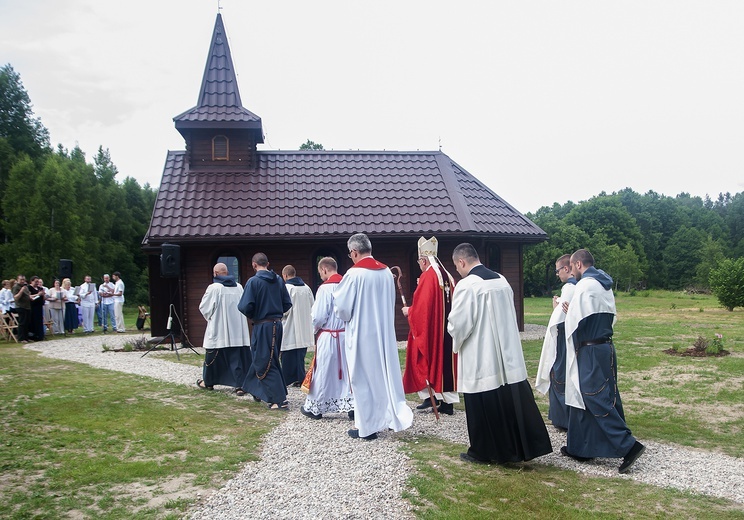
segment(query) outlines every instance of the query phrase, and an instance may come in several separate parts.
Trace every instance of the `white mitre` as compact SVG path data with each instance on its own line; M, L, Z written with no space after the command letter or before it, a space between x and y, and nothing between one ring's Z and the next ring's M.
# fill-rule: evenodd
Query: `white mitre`
M438 249L438 240L433 236L428 240L423 236L418 239L418 254L419 258L426 257L431 265L434 266L439 265L449 278L450 287L454 287L454 281L451 275L444 267L437 257ZM439 284L442 289L445 284L439 269L434 269L438 278Z
M418 251L419 257L436 257L438 250L438 242L436 237L432 237L428 240L423 236L418 239Z

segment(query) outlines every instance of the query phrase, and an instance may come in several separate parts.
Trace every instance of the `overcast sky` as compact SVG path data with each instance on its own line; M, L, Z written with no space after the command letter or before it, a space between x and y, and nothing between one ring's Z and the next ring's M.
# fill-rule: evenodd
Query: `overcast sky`
M262 150L297 149L307 138L336 150L435 150L439 149L522 212L629 187L642 194L649 190L672 196L684 191L699 196L744 192L744 1L498 1L378 0L373 2L220 0L244 106L261 117L266 138ZM122 181L127 175L158 188L168 148L179 151L185 146L171 119L196 104L218 6L217 0L0 0L0 64L10 63L20 75L36 113L50 132L52 144L73 148L77 142L91 162L99 145L109 149Z

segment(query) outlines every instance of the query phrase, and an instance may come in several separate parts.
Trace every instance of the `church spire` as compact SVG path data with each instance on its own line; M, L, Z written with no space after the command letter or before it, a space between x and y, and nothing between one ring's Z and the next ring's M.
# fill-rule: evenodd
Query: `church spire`
M211 41L209 54L207 60L203 77L198 106L242 107L237 79L221 14L218 13Z
M257 143L263 143L263 135L261 118L243 107L240 96L237 79L221 14L218 12L203 77L197 105L191 109L175 117L174 121L177 129L182 133L191 129L211 129L228 128L252 130Z

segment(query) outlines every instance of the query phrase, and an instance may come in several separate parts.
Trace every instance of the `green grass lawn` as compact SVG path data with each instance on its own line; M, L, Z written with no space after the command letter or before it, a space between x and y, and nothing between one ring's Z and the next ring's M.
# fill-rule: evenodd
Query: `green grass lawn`
M0 518L180 518L198 492L221 485L245 462L255 459L261 436L281 420L261 406L217 392L208 392L42 357L15 344L0 342L3 358L0 368L0 466L3 478L0 487ZM639 438L713 450L739 457L744 456L742 404L744 394L744 310L731 313L720 308L713 297L654 291L618 296L618 319L615 336L619 362L619 382L629 426ZM403 438L403 447L415 468L407 495L420 519L497 518L743 518L743 505L642 484L630 480L591 477L534 462L522 468L469 465L458 460L463 447L434 438ZM711 358L674 357L662 352L668 348L690 346L700 334L709 339L720 332L731 356ZM546 324L552 307L549 298L530 298L525 301L525 323ZM530 378L533 383L542 341L527 341L523 345ZM181 362L200 365L201 357L182 351ZM134 330L135 316L130 308L126 315L127 327ZM547 413L547 399L536 393L541 411Z

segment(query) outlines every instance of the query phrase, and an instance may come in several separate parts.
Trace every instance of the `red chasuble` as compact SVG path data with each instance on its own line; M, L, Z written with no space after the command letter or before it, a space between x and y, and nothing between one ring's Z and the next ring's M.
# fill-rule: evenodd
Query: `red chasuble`
M450 306L445 290L441 288L435 270L439 267L433 266L422 273L410 307L408 317L410 328L407 345L405 369L403 376L404 391L409 394L427 388L427 379L436 393L455 391L456 387L455 381L456 367L452 349L451 339L445 330L446 319ZM446 273L442 272L443 280L448 280Z

